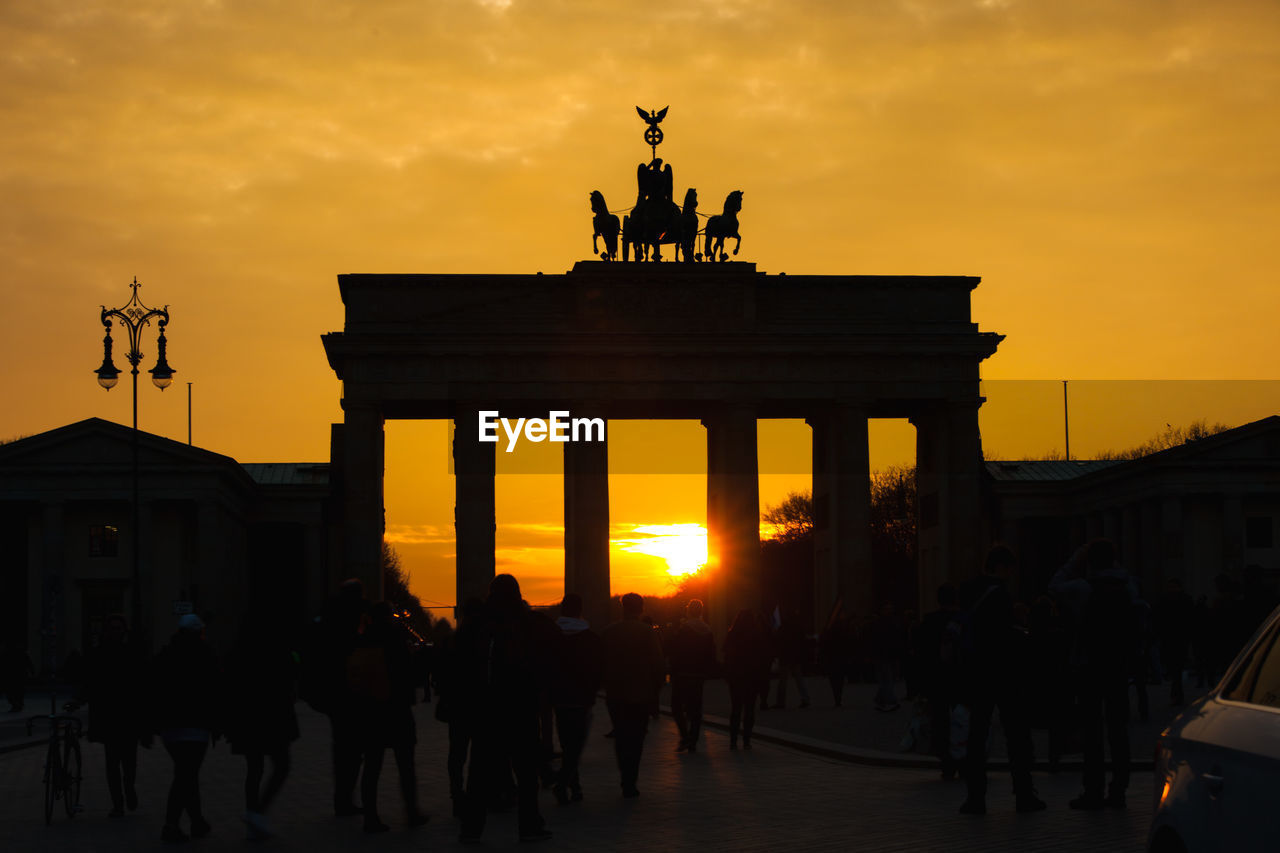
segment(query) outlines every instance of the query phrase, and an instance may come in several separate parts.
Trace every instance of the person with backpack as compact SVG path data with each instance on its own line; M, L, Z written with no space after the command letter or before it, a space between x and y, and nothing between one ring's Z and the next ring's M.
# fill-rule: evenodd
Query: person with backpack
M395 759L408 826L424 825L428 819L418 806L415 758L416 726L411 707L415 704L418 679L404 630L396 621L391 604L381 600L370 607L370 619L348 658L347 669L348 687L355 701L364 765L360 782L365 833L380 833L390 829L379 816L377 790L386 750L390 748Z
M964 586L960 598L963 610L951 632L961 675L959 693L971 711L966 765L967 797L960 809L961 814L985 815L987 743L993 713L998 707L1006 738L1017 812L1022 813L1042 811L1047 805L1037 797L1031 779L1032 745L1018 650L1025 638L1015 623L1013 602L1005 582L1017 566L1015 554L1006 546L998 544L990 548L980 576Z
M1084 755L1083 793L1068 803L1073 810L1096 810L1107 808L1125 808L1130 766L1128 681L1141 650L1141 635L1136 592L1128 574L1116 563L1114 546L1106 538L1089 542L1084 561L1089 592L1081 604L1072 658L1077 686L1080 732ZM1105 797L1104 725L1110 747L1113 771L1110 788Z

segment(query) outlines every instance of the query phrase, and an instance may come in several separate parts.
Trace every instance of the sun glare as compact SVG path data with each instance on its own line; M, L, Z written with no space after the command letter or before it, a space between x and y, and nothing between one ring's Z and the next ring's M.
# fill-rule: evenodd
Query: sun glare
M697 572L706 565L708 557L707 532L702 525L694 523L685 524L639 525L632 527L628 536L613 539L614 547L618 550L649 555L663 559L667 564L667 575L678 579Z

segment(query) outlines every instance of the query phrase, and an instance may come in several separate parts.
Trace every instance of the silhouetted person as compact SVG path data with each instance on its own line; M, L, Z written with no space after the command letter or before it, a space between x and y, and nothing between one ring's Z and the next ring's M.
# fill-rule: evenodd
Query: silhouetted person
M3 687L5 697L10 705L10 712L18 712L23 710L25 702L26 681L35 674L34 667L23 645L16 638L0 642L0 683Z
M623 797L631 798L639 795L637 784L640 761L649 718L658 714L658 694L664 679L663 655L657 631L641 619L644 601L638 594L629 593L621 597L623 618L607 627L602 634L605 651L605 678L606 698L614 723L614 745L620 772Z
M714 674L717 662L714 639L710 627L702 620L703 602L696 598L690 600L686 607L686 617L671 639L669 659L672 682L671 704L673 717L680 735L677 751L696 752L703 716L703 697L705 680Z
M852 629L850 620L845 614L835 614L819 638L819 660L828 679L835 707L841 707L844 689L849 673L852 651Z
M1151 658L1153 651L1152 606L1139 595L1136 579L1130 583L1134 594L1133 607L1136 632L1135 642L1136 647L1131 659L1130 679L1134 685L1138 720L1143 723L1148 722L1150 716L1148 687L1151 669Z
M386 750L390 748L395 758L408 824L416 827L428 820L418 807L414 748L416 744L416 729L411 707L415 703L418 674L404 631L397 625L390 603L381 600L370 608L370 618L349 659L348 674L351 691L355 698L364 758L361 787L365 833L377 833L389 830L378 814L378 784Z
M247 617L227 662L228 706L228 739L233 753L244 755L246 760L244 791L247 832L250 839L263 839L272 835L264 815L289 775L291 765L290 744L300 736L294 705L296 697L297 667L292 647L279 620L263 608L254 606ZM263 785L267 759L271 761L271 773Z
M222 726L222 702L224 695L220 666L213 650L204 640L204 622L193 613L180 617L178 630L158 655L154 667L152 689L157 730L174 764L174 777L168 794L162 840L168 842L186 841L189 836L179 827L183 812L189 816L191 837L207 836L211 828L202 811L198 781L200 769L210 744L220 737Z
M436 623L433 645L435 687L437 692L436 717L448 725L448 743L447 766L453 817L462 817L465 794L465 770L472 737L473 721L465 711L466 706L461 691L466 674L461 671L462 662L457 647L458 633L453 631L444 618ZM478 598L473 597L466 600L457 611L459 632L468 624L483 619L484 603Z
M957 589L947 582L938 588L936 594L938 609L925 614L912 637L921 691L925 698L930 725L930 752L939 758L942 776L947 779L953 778L958 768L951 752L950 726L952 709L955 704L958 677L956 651L949 646L944 650L943 641L959 611Z
M518 828L521 841L537 841L551 838L537 805L540 751L539 712L541 694L550 681L553 649L558 638L554 623L542 615L533 613L522 598L517 580L509 574L500 574L492 581L482 617L462 624L457 633L460 711L473 721L471 767L465 796L460 839L465 843L478 841L485 825L487 805L508 782L512 770L516 776Z
M592 710L603 675L604 663L604 643L582 616L583 604L581 597L575 593L568 593L561 604L561 614L557 621L560 635L557 651L558 665L553 676L550 697L555 710L555 721L563 758L553 789L556 799L562 805L583 800L579 769L581 756L587 740Z
M776 634L777 655L779 663L779 682L774 707L782 710L786 705L787 683L789 679L794 679L801 697L800 708L808 708L810 701L803 670L808 657L808 645L800 624L800 613L793 609L784 616Z
M1069 803L1072 809L1124 808L1130 768L1128 681L1139 649L1139 629L1136 611L1136 598L1129 576L1116 562L1112 542L1099 538L1088 544L1085 561L1090 592L1081 609L1073 662L1077 672L1081 740L1084 754L1083 793ZM1112 777L1109 791L1105 797L1104 723L1111 751Z
M757 616L751 610L743 609L737 615L726 637L724 645L725 673L731 699L730 722L730 750L737 750L740 733L744 749L751 749L751 736L754 725L756 701L763 682L767 691L768 674L772 659L768 638Z
M335 595L326 603L323 615L313 624L302 657L302 697L315 709L325 714L330 722L334 786L333 805L336 816L360 815L363 810L354 803L354 792L359 775L363 749L359 728L358 707L347 680L347 666L368 614L361 581L349 578L340 585Z
M137 750L140 739L150 735L145 729L143 692L146 688L146 662L130 640L127 621L123 615L113 613L104 620L97 647L90 650L83 684L78 699L89 704L87 739L104 745L108 789L112 804L110 817L122 817L126 810L135 811L138 804L136 788Z
M757 690L760 712L769 710L769 701L774 663L777 657L777 652L775 638L776 628L780 626L781 618L777 617L778 624L774 625L772 618L761 612L756 612L757 623L762 633L762 637L766 645L767 663L761 674Z
M1163 669L1170 681L1170 703L1176 706L1184 704L1184 673L1187 668L1191 641L1195 620L1195 605L1190 595L1186 593L1179 580L1171 578L1166 581L1164 594L1156 600L1153 610L1153 629Z
M1074 695L1068 663L1070 651L1070 638L1063 628L1052 601L1048 596L1041 596L1029 607L1028 644L1025 669L1029 687L1029 700L1031 726L1045 728L1048 733L1048 755L1050 771L1056 771L1074 725Z
M895 674L906 646L905 630L892 604L886 602L881 605L879 614L868 628L868 643L878 685L874 703L876 709L880 711L893 711L900 707L894 689Z
M1036 796L1031 779L1032 747L1022 675L1015 669L1019 660L1018 647L1024 641L1015 625L1013 603L1005 584L1016 565L1016 558L1007 546L996 545L988 553L980 576L961 589L961 603L966 612L962 634L960 638L962 677L961 693L970 708L970 723L966 764L967 797L960 809L962 814L985 815L987 743L993 711L998 707L1006 738L1017 812L1043 811L1045 803Z

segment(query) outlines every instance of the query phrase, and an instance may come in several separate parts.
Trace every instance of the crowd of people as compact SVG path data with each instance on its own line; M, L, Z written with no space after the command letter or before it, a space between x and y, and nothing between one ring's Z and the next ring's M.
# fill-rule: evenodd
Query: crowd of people
M1194 600L1174 578L1150 602L1141 595L1136 580L1124 570L1109 539L1097 539L1081 547L1048 581L1047 592L1029 603L1013 600L1010 581L1018 568L1014 552L999 544L990 550L978 577L960 585L945 584L937 590L937 608L919 619L897 615L889 604L863 623L836 614L820 636L819 659L830 680L835 704L840 705L845 680L866 680L879 684L874 707L885 712L900 707L893 688L899 676L918 711L905 740L924 729L944 779L964 776L968 791L959 811L977 816L986 813L986 759L992 719L997 710L1006 740L1017 811L1028 812L1045 809L1031 783L1033 727L1047 731L1049 768L1056 767L1065 752L1083 754L1082 793L1067 804L1074 809L1125 808L1129 778L1131 697L1142 722L1152 713L1148 686L1168 682L1170 709L1184 705L1189 677L1201 688L1215 684L1235 655L1278 602L1256 569L1246 569L1242 583L1223 573L1215 579L1216 597ZM1108 753L1113 770L1109 785L1104 774Z
M746 609L737 613L719 649L698 599L689 600L679 623L659 627L646 616L640 595L621 596L622 619L598 630L583 618L584 602L567 593L555 617L528 605L514 576L495 576L486 599L462 602L455 625L440 618L423 642L385 602L368 602L359 580L343 583L301 637L260 607L247 613L229 653L221 660L207 641L200 616L184 615L169 643L150 660L136 651L123 616L110 616L85 660L78 701L88 704L88 739L102 744L113 818L137 809L137 749L159 740L174 764L161 838L170 843L207 835L212 828L201 807L200 770L210 745L223 737L245 761L244 822L250 839L270 836L267 812L290 775L290 745L300 736L294 701L300 698L329 719L334 815L360 817L368 834L389 830L378 809L378 787L387 750L393 758L407 826L428 821L418 802L414 705L420 696L434 703L434 717L448 727L447 765L450 795L462 842L478 842L492 810L515 808L522 842L550 838L537 801L543 787L566 807L584 799L580 765L599 697L603 694L622 798L638 798L644 745L664 684L671 683L670 706L682 753L696 753L701 739L705 682L723 676L730 696L729 749L750 750L757 709L786 708L788 684L796 684L802 709L812 702L803 676L814 655L797 610L769 618ZM1212 606L1196 602L1173 580L1151 605L1143 600L1106 539L1082 548L1052 579L1048 594L1025 606L1010 595L1016 557L1007 547L994 546L974 580L937 590L938 608L917 621L886 604L861 624L837 612L820 634L816 657L839 707L851 679L876 683L875 708L889 713L901 706L894 689L905 675L906 699L916 699L944 778L963 776L968 793L959 811L976 816L986 812L986 752L993 716L997 711L1006 738L1017 811L1045 809L1032 784L1032 727L1049 729L1050 763L1077 746L1085 758L1081 794L1068 804L1075 809L1124 808L1128 781L1130 693L1136 683L1140 715L1148 713L1145 687L1153 673L1168 675L1172 704L1184 702L1184 673L1193 661L1199 683L1212 682L1273 601L1264 588L1235 587L1224 575ZM1109 746L1113 770L1107 786L1104 742ZM774 671L778 676L773 705L768 698Z

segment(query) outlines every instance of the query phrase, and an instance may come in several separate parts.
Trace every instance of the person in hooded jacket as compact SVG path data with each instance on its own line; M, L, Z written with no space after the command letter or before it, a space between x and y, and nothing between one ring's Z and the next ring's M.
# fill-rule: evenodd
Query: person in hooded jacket
M556 727L563 755L562 764L552 789L560 805L583 800L579 769L580 760L588 735L592 711L603 674L604 656L602 641L582 616L583 600L575 593L568 593L562 602L561 614L556 623L561 633L557 656L559 660L550 689L550 696L555 712Z

